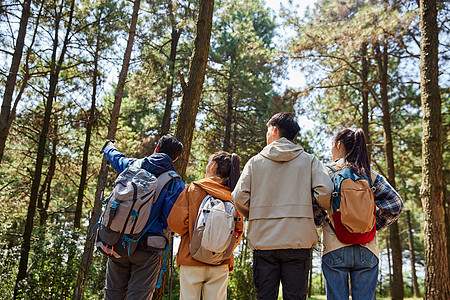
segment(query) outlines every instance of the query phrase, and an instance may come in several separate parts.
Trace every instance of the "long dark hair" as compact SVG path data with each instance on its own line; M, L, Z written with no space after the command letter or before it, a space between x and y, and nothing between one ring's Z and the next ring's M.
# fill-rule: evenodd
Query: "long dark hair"
M351 167L354 172L361 176L367 175L370 181L371 174L365 135L363 129L358 129L355 131L348 129L344 129L337 132L333 139L333 142L336 143L339 141L343 143L346 153L345 159L349 163Z
M240 157L235 153L231 154L227 152L223 151L219 151L210 156L210 161L213 161L217 163L217 167L216 174L220 176L224 180L222 184L230 188L231 192L235 187L240 176Z

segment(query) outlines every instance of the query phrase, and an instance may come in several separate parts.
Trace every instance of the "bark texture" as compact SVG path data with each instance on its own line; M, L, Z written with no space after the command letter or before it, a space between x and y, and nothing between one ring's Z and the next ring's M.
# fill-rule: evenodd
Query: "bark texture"
M444 202L442 142L442 127L441 102L438 79L438 33L436 1L420 0L421 50L421 99L423 112L422 127L422 174L421 197L423 209L424 223L425 269L425 299L450 299L449 268L447 252L447 242L444 212Z
M212 20L214 4L214 0L199 0L199 8L193 52L189 68L188 81L185 85L182 81L183 91L183 95L176 123L175 135L183 144L183 151L176 163L176 169L180 176L184 179L189 158L195 124L196 117L198 110L199 103L204 81L210 46L210 41L212 25Z
M0 115L0 165L4 154L4 151L11 124L11 105L18 72L25 42L25 38L28 21L30 13L31 0L25 0L22 6L23 6L17 39L12 60L10 69L7 78L3 100Z

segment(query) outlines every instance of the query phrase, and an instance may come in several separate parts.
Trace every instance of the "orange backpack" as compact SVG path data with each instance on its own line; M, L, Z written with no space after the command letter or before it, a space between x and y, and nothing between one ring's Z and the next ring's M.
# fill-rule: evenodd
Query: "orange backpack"
M376 233L376 207L374 201L374 193L375 189L372 185L370 179L366 176L362 177L356 174L352 169L348 168L337 170L331 166L327 166L334 172L332 179L334 186L334 190L332 194L332 214L334 226L330 222L330 226L335 233L337 237L342 243L351 244L363 244L373 240Z

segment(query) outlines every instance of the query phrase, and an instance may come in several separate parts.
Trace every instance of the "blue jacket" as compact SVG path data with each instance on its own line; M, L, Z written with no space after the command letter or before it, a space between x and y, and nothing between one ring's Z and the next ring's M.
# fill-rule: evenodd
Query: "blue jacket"
M156 218L158 218L150 228L147 234L152 234L163 235L163 229L169 230L167 223L167 219L172 207L180 194L185 188L183 181L179 178L173 178L161 192L159 197L153 205L147 224L149 224ZM155 153L143 159L142 164L142 168L153 174L157 177L166 171L175 170L175 168L172 160L166 153ZM103 151L106 158L117 172L120 173L123 171L137 159L135 158L128 158L117 150L113 145L107 145Z

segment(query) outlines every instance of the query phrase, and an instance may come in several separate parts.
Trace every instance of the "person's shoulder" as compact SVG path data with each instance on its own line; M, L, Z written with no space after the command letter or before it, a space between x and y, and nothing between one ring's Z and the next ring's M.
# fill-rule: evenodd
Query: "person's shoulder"
M303 150L296 158L297 159L310 161L312 163L319 160L316 156L316 155L310 153Z

